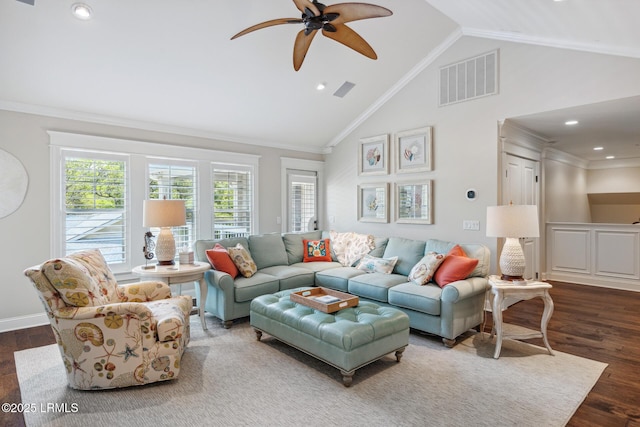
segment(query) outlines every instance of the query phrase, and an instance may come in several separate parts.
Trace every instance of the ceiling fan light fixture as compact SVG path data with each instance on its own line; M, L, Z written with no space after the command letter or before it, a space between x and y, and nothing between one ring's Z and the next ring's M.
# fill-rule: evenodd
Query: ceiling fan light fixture
M75 17L82 20L87 20L91 19L92 15L92 9L87 4L83 3L74 3L71 7L72 12Z

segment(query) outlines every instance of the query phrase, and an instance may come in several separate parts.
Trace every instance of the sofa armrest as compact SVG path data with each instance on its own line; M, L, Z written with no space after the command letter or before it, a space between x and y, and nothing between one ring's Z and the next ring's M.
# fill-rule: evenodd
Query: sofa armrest
M116 289L118 300L122 302L145 302L171 298L171 291L169 285L160 281L141 281L141 282L126 284L118 284Z
M443 288L441 299L443 302L450 303L455 303L475 295L484 294L488 286L488 281L486 277L469 277L469 278L450 283Z
M234 291L234 279L227 273L220 271L211 269L211 270L206 271L204 275L205 279L208 283L224 292L224 293L232 296Z

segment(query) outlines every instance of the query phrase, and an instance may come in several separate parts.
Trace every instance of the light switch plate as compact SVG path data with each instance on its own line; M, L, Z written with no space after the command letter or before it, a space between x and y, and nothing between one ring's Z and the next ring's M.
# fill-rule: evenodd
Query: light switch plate
M479 231L480 229L480 225L478 220L464 220L463 223L463 230Z

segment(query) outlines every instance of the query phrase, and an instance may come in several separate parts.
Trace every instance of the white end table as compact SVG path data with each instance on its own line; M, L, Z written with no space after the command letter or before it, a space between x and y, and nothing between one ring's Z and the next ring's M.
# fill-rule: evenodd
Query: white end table
M491 338L495 334L497 338L495 347L494 358L498 359L500 354L503 338L507 338L521 340L535 338L542 338L549 354L554 355L547 338L547 325L552 315L554 306L553 301L549 294L552 285L548 283L536 281L527 281L526 284L514 284L513 282L500 280L499 276L489 276L490 291L493 297L492 306L493 328L492 326ZM541 325L540 332L534 332L523 334L503 334L503 327L502 308L504 299L508 297L513 297L519 300L526 300L538 297L543 299L544 303L544 308L541 320Z
M205 313L205 302L207 297L208 289L203 273L211 268L210 264L203 262L196 262L193 264L156 265L151 268L146 269L141 265L134 268L132 273L148 280L153 279L161 281L169 285L199 281L200 293L199 306L198 306L201 323L204 330L207 330L204 313Z

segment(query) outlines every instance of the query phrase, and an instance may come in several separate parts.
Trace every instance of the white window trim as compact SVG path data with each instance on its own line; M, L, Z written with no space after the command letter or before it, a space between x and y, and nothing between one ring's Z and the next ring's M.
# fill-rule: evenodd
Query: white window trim
M318 229L323 230L324 206L324 169L325 163L322 161L306 160L293 158L281 157L281 228L282 232L287 232L287 226L288 202L287 198L288 192L288 185L287 170L292 169L306 171L314 171L317 175L317 201L318 205L317 220Z
M143 201L147 196L147 166L149 159L175 161L196 161L198 166L198 183L197 193L199 210L212 206L210 189L213 164L223 164L240 165L251 169L253 176L254 195L253 224L258 224L259 165L260 155L238 153L142 141L54 131L49 130L50 148L50 160L51 228L50 257L62 256L61 252L63 235L59 227L61 219L62 159L64 150L76 150L86 152L104 153L129 156L129 168L127 178L131 184L127 196L130 209L127 213L130 226L130 233L127 237L127 246L132 252L126 263L113 273L129 273L134 266L145 262L142 252L134 249L138 246L142 247L142 240L145 230L142 226L142 209ZM209 212L200 212L197 221L198 239L212 239L211 216ZM140 243L136 245L139 236Z

